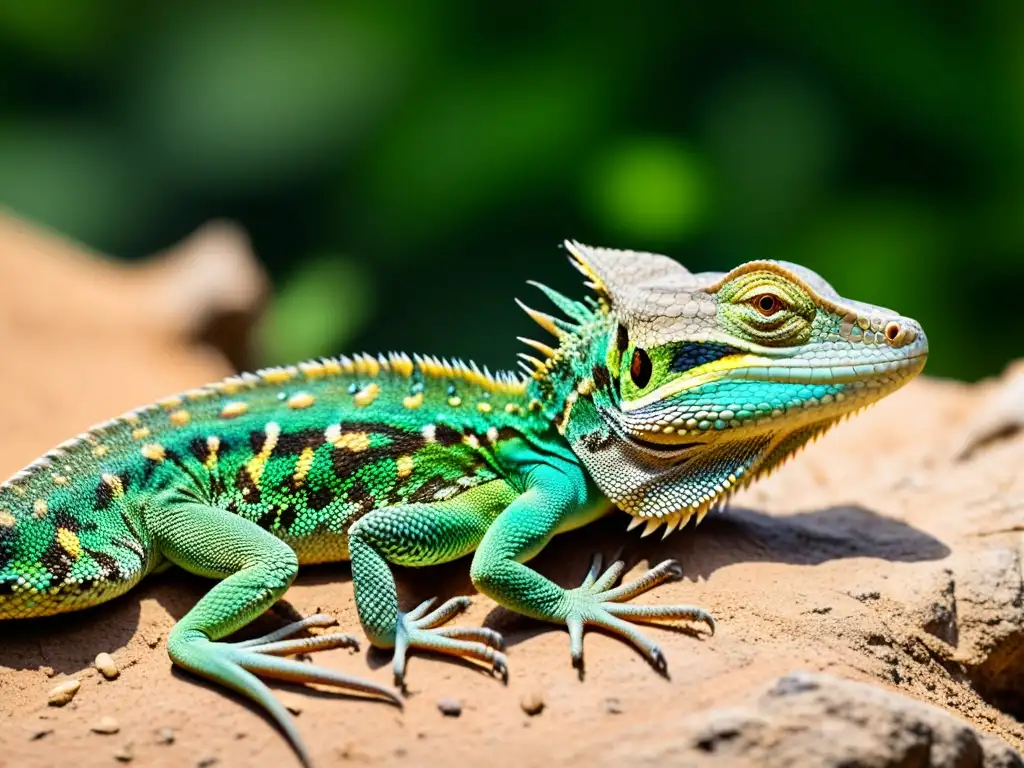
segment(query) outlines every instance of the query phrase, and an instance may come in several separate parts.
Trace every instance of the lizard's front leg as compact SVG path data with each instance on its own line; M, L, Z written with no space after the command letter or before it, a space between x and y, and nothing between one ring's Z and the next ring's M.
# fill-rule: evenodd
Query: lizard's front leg
M349 546L356 604L361 623L372 644L384 648L394 648L394 672L396 685L403 686L408 649L415 648L485 661L507 679L507 665L504 655L496 650L504 645L501 636L495 631L481 627L440 627L471 604L468 597L458 596L430 612L433 599L408 612L400 611L395 581L389 563L407 566L427 566L454 560L473 551L492 522L517 494L505 481L496 480L466 491L450 500L428 503L417 503L381 508L362 516L349 530Z
M555 465L539 465L530 470L527 490L498 517L487 532L478 548L472 564L471 575L477 588L507 608L534 618L566 625L569 632L573 664L582 670L584 626L600 626L627 639L640 650L655 668L664 673L667 664L658 646L641 633L630 620L688 619L706 622L713 631L715 622L704 609L687 605L661 606L633 606L624 602L682 573L676 561L665 561L630 584L613 587L624 569L623 562L614 563L604 574L600 573L600 559L596 558L583 584L576 589L564 589L523 563L537 554L586 502L585 479L574 468Z

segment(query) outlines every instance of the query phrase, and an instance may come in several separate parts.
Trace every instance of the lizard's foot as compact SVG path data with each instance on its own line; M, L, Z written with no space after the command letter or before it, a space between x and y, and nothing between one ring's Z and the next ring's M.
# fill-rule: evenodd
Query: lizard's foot
M714 634L715 624L713 617L703 609L692 605L676 605L660 606L623 604L628 600L646 592L668 580L675 580L682 577L682 567L676 560L665 560L632 582L612 588L626 567L622 561L615 562L601 574L601 555L595 555L589 572L581 587L565 592L569 603L565 620L570 636L570 646L573 664L583 675L583 632L586 625L598 626L618 634L633 644L661 674L667 674L667 662L660 648L641 633L631 620L651 621L675 619L686 619L705 622Z
M298 737L283 706L256 680L254 676L300 683L317 683L380 696L401 707L403 702L395 691L381 684L315 665L281 657L342 647L359 648L358 640L349 634L335 633L298 638L292 637L307 628L334 626L337 622L331 617L321 613L292 623L261 637L238 642L211 641L203 632L194 629L172 634L169 640L168 649L173 659L182 666L197 673L228 685L262 703L295 741Z
M504 648L504 641L500 634L486 627L440 627L467 608L471 602L468 597L460 596L447 601L438 608L428 613L436 598L429 599L407 613L400 613L394 648L394 677L396 686L403 689L407 654L411 647L485 662L507 682L508 674L506 657L498 649Z

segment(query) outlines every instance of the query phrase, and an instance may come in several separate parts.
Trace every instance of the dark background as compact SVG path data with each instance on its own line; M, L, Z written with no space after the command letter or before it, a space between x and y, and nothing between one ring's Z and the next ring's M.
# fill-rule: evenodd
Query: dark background
M470 357L494 367L512 367L517 335L533 329L511 300L517 295L538 304L525 279L539 279L578 296L582 289L557 246L562 239L670 253L692 269L726 269L753 258L786 258L818 270L844 295L888 306L921 320L932 342L929 373L971 379L994 373L1024 350L1019 312L1024 273L1024 5L1016 0L949 2L840 1L627 3L613 0L502 4L456 0L386 3L127 3L110 0L5 0L0 12L0 203L106 252L130 259L161 249L211 217L232 217L248 228L278 294L261 330L263 362L283 362L343 351L400 349Z

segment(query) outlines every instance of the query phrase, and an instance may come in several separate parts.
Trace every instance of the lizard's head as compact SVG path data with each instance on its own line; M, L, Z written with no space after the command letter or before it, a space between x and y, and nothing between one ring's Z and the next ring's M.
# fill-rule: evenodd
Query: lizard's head
M538 401L562 408L550 415L601 489L649 533L666 523L668 533L696 514L697 520L738 487L774 467L843 418L896 390L922 371L929 347L919 323L887 309L841 298L822 277L799 265L770 261L749 262L727 273L693 274L666 256L566 244L574 262L597 295L588 307L544 290L576 322L571 325L530 310L532 316L560 337L560 345L530 371Z

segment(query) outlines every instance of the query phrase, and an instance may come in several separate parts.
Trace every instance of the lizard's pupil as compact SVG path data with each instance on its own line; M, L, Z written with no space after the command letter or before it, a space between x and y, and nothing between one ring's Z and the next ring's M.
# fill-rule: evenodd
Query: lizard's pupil
M645 388L650 381L653 367L651 360L647 352L640 348L636 348L631 361L630 370L630 374L634 385L641 389Z
M774 296L768 295L764 295L758 301L758 306L761 312L766 315L770 315L776 311L778 307L777 300Z
M628 332L625 326L621 324L618 325L616 343L617 341L617 348L620 354L626 350L628 346Z

